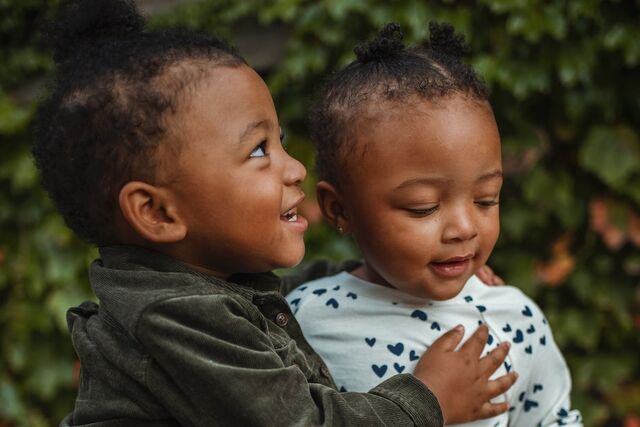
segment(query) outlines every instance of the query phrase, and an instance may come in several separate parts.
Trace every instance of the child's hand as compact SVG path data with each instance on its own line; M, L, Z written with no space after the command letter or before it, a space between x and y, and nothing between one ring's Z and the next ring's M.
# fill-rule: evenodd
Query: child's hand
M489 286L498 286L506 284L500 277L496 275L492 269L486 264L479 268L476 272L476 274L480 280Z
M481 325L458 351L454 351L463 336L464 329L461 325L449 331L438 339L424 354L415 369L414 375L426 384L429 389L435 394L440 404L445 424L459 423L492 417L504 412L508 409L508 402L492 404L489 400L502 394L511 387L517 378L517 374L513 372L491 381L488 379L503 362L509 350L509 343L503 343L484 357L480 358L481 353L487 341L488 331L486 325Z

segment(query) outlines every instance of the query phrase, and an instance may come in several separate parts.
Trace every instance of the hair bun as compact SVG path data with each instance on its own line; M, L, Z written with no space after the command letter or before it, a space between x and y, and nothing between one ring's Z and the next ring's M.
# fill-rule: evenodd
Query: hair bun
M385 26L372 41L358 45L354 50L358 60L362 63L374 61L379 61L404 50L404 44L402 43L403 35L400 25L394 23L390 23Z
M429 22L430 39L426 46L434 51L438 52L457 58L461 58L469 53L469 49L465 41L464 35L460 33L456 33L452 25L445 23Z
M70 0L63 3L57 13L55 20L49 27L48 32L54 48L54 61L60 63L72 56L81 45L103 39L114 37L121 38L133 34L142 32L145 22L144 18L140 15L133 0Z

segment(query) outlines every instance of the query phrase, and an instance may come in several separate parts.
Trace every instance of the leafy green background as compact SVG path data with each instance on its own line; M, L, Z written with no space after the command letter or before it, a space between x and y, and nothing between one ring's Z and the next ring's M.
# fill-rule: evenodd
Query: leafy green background
M640 411L640 4L638 0L581 1L482 0L475 2L399 0L312 0L223 0L188 4L154 17L153 26L182 25L235 39L238 28L284 28L288 36L284 58L263 72L276 100L281 120L287 131L290 151L312 168L313 149L305 134L304 110L323 76L354 58L350 49L386 22L399 22L404 27L408 43L426 37L428 20L447 20L467 35L475 55L470 59L492 88L492 101L502 133L506 182L502 199L502 235L489 264L509 282L520 286L544 308L572 371L574 386L573 400L588 426L619 425L638 426ZM32 134L32 121L38 98L53 67L49 52L44 49L37 30L57 0L0 0L0 326L0 426L54 426L73 405L77 366L65 326L65 308L91 297L85 269L96 252L69 233L39 186L37 173L28 152ZM308 256L341 259L356 254L352 242L335 234L317 218L317 211L311 202L304 209L314 223L308 233ZM313 176L305 184L309 193L313 192Z

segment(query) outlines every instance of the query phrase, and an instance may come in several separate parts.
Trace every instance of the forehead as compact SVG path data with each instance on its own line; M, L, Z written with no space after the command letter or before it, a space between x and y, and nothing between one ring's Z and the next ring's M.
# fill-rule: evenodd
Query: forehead
M179 137L188 139L192 141L204 138L210 141L238 141L247 128L253 123L264 122L270 126L277 126L277 117L272 98L264 82L256 72L245 65L237 67L215 67L209 70L206 75L185 97L182 108L177 111L176 127L180 132Z
M363 177L367 177L367 170L378 170L377 176L382 180L394 174L427 173L458 174L468 169L466 165L478 165L485 168L495 168L500 166L500 139L494 116L488 103L461 96L454 96L433 102L413 98L401 101L385 102L372 105L360 117L355 126L354 136L356 141L355 149L351 155L351 160L354 167L362 169Z

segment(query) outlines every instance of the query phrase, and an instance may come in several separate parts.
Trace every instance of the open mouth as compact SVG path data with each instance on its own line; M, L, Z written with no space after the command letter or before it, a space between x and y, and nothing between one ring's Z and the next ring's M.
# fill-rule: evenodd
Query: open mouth
M297 208L294 207L288 211L281 215L281 219L288 222L296 222L298 218L297 212Z
M464 256L454 257L441 261L432 261L430 265L438 274L449 277L454 277L460 275L466 271L468 266L472 263L473 255L466 255Z

